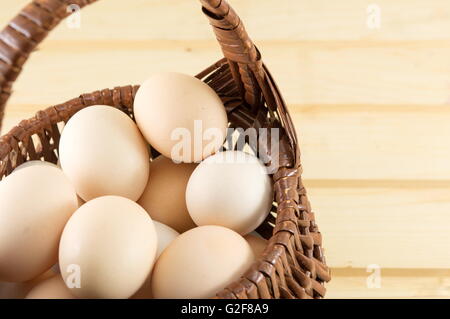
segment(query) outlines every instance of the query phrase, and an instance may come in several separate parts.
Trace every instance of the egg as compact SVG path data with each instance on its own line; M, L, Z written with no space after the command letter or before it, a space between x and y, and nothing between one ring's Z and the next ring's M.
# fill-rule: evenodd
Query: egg
M183 163L176 164L170 159L163 156L159 156L151 163L148 183L141 197L138 202L150 215L152 219L160 222L171 227L181 233L190 229L196 227L187 210L185 196L186 188L189 178L197 164Z
M123 112L113 107L98 105L80 110L69 120L61 135L59 150L61 166L73 184L79 196L86 201L102 196L113 195L125 197L135 201L140 197L147 183L149 171L149 158L148 147L134 122Z
M196 225L220 225L231 229L243 235L247 234L256 229L265 219L269 213L273 202L272 184L264 166L256 156L239 151L228 151L218 153L204 160L194 171L189 179L186 191L186 202L189 213Z
M19 283L15 282L0 282L0 299L24 299L31 289L38 284L43 281L51 277L55 276L55 272L51 269L33 279L29 281Z
M144 209L134 202L126 198L115 196L106 196L97 198L86 203L77 210L70 219L65 227L61 238L59 252L59 261L61 273L72 294L81 298L107 298L122 299L131 297L142 285L150 272L153 265L157 249L157 238L154 223Z
M28 283L24 283L4 282L0 282L0 299L23 299L32 288Z
M179 162L198 162L219 150L225 140L228 122L225 108L221 100L214 90L197 78L183 74L166 72L154 75L141 85L136 95L134 103L134 112L137 124L148 142L163 155Z
M33 160L26 162L16 167L13 172L15 172L21 169L32 166L39 165L45 165L53 167L58 167L57 165L50 162L38 160Z
M44 272L57 262L59 240L65 224L77 208L77 197L74 189L69 180L61 170L53 166L47 165L33 165L15 171L0 182L0 281L21 282L31 280Z
M257 258L261 257L263 252L267 246L269 241L265 239L258 235L253 234L255 233L249 233L251 234L247 234L244 238L249 244L253 251L256 258Z
M156 256L156 260L164 250L179 234L179 233L174 230L166 225L163 224L156 221L154 221L155 228L158 240L158 246ZM145 282L132 298L133 299L149 299L154 298L151 289L151 272L147 278Z
M82 198L77 195L77 199L78 207L81 207L85 202Z
M38 284L33 288L31 290L27 295L25 299L76 299L69 289L66 285L63 279L60 275L57 275L45 280Z
M164 250L174 239L180 235L179 233L170 227L159 222L155 221L154 220L154 224L158 240L158 245L156 255L156 259L159 258L159 257Z
M33 160L24 163L16 167L13 171L14 172L27 167L38 165L45 165L53 167L55 167L61 169L59 159L57 164L54 164L50 162L38 160ZM80 206L85 203L84 202L83 199L82 199L77 195L78 206Z
M152 277L152 291L156 299L166 299L170 298L181 299L193 299L214 297L216 293L238 279L246 272L254 260L252 249L243 237L231 230L220 226L202 226L190 230L175 238L163 252L154 267Z

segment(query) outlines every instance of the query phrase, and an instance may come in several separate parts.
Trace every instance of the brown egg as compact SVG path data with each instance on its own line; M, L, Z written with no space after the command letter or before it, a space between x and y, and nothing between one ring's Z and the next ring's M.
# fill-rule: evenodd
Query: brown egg
M153 219L162 223L172 228L181 233L190 229L196 227L189 214L186 205L185 196L186 188L189 178L197 164L190 164L184 163L176 164L171 160L163 156L159 156L151 163L148 183L141 197L138 202L149 214Z
M216 293L241 277L253 262L255 257L251 248L244 238L232 230L219 226L202 226L190 230L177 237L163 252L154 267L152 277L152 291L155 298L193 299L214 297Z
M77 210L70 219L64 229L60 242L59 259L61 274L74 295L81 298L114 298L125 299L133 295L142 285L150 272L154 262L157 248L157 237L153 222L144 209L134 202L126 198L115 196L106 196L97 198L86 203Z
M163 155L179 162L197 162L216 152L222 145L225 139L228 121L224 106L218 95L207 85L194 77L178 73L160 73L154 75L142 84L136 95L134 105L134 112L137 124L148 142Z
M0 182L0 281L21 282L31 280L44 272L57 262L57 257L59 240L65 224L72 214L78 208L76 193L65 174L57 167L46 165L35 165L17 170Z
M27 283L22 283L4 282L0 282L0 299L23 299L32 288L32 286Z
M25 299L76 299L70 291L66 285L63 279L60 275L56 275L52 277L43 281L38 284L33 288L31 290L27 295Z
M81 207L85 202L82 198L77 195L77 199L78 207Z
M0 299L21 299L25 298L29 291L38 284L43 281L56 275L56 273L51 269L40 275L36 278L22 283L0 282Z
M244 237L245 239L249 244L253 251L256 258L259 258L262 254L266 247L267 247L268 241L257 234L252 232L253 233L248 234Z
M140 197L147 183L149 167L149 158L148 147L134 122L123 112L112 107L99 105L86 108L78 112L69 120L62 133L59 148L61 167L73 184L78 194L83 200L87 201L100 196L113 195L125 197L135 201Z

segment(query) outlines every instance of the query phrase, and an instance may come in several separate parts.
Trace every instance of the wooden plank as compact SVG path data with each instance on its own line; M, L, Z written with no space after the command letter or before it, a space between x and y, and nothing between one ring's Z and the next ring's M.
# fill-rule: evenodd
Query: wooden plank
M434 188L421 188L418 184L416 188L390 187L371 187L369 183L361 183L347 188L345 182L334 181L333 185L321 185L320 181L312 181L306 180L305 183L309 193L311 203L324 238L324 246L328 264L333 267L344 267L365 268L373 263L383 268L450 268L450 257L447 250L450 245L450 213L450 187Z
M269 39L313 40L355 40L368 39L396 41L411 40L450 39L450 3L446 0L379 0L375 1L363 0L330 1L326 0L305 1L290 0L229 0L244 22L251 36L256 40ZM128 38L139 39L208 39L212 37L207 21L200 11L199 1L173 0L136 0L124 2L120 0L109 0L96 3L82 11L82 29L70 29L64 24L52 37L60 39L124 39ZM9 21L28 0L3 0L0 15L0 22ZM367 27L367 7L374 2L381 10L381 29L372 30Z
M450 184L450 106L415 106L315 105L291 106L291 113L299 135L304 171L304 178L325 181L329 180L350 181L354 180L357 184L345 184L350 187L358 187L360 181L369 181L373 187L393 186L403 188L413 186L441 187ZM50 102L62 102L77 95L81 92L90 90L85 83L93 82L92 77L80 75L75 78L86 78L81 81L73 80L63 88L64 78L60 78L61 82L47 88L45 94L39 95L38 91L27 96L25 87L18 88L16 98L36 99L36 104L12 104L7 110L3 133L23 119L30 117L38 110L50 105ZM105 83L99 88L109 86ZM49 100L48 105L41 102ZM28 87L33 92L36 88Z
M260 48L269 67L289 104L332 104L449 105L450 99L450 42L413 43L387 46L383 43L363 43L357 44L347 43L262 41ZM55 40L44 44L31 58L17 84L13 103L22 104L55 102L56 98L72 96L84 92L120 84L139 83L154 72L164 70L174 70L191 74L199 72L221 57L221 52L216 42L212 40L198 41L182 41L160 40L151 42L147 41L89 41L71 42ZM45 81L41 80L45 73Z
M450 294L450 277L448 273L442 275L438 272L422 271L409 272L402 269L391 271L381 272L380 282L381 286L374 286L370 284L370 277L373 272L368 272L364 269L357 271L357 274L346 274L342 275L341 269L333 269L334 275L331 282L327 286L327 298L429 298L449 298ZM369 286L367 282L369 279Z
M450 177L449 163L450 159L450 108L446 106L377 106L355 105L313 106L292 107L291 112L299 134L305 178L311 179L390 180L398 179L417 184L430 180L449 181Z

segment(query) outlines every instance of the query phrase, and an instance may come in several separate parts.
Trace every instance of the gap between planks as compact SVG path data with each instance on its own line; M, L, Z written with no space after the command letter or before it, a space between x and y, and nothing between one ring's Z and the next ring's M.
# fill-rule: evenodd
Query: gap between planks
M220 48L218 42L214 38L208 39L192 39L187 40L173 39L151 39L147 40L139 39L133 39L111 38L107 39L60 40L52 39L43 42L39 47L49 51L68 52L74 52L90 50L116 50L120 48L127 48L127 50L163 49L164 50L184 48L191 49L205 49ZM450 43L448 39L442 40L422 40L414 41L406 40L402 41L398 40L392 41L368 40L335 40L331 41L321 40L289 40L266 39L254 41L257 46L265 47L284 48L288 47L292 48L329 49L333 49L372 48L378 48L387 49L392 48L413 49L450 48Z

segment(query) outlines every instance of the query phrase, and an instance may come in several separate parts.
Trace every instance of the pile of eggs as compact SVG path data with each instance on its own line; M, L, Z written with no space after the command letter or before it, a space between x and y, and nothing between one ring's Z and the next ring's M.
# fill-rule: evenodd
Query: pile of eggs
M220 151L227 131L228 121L224 106L216 93L208 86L196 78L176 73L162 73L153 76L141 86L135 97L134 110L135 122L119 109L100 105L83 108L68 121L62 132L59 145L60 165L39 161L31 161L21 165L0 182L0 298L208 298L240 278L265 248L267 241L254 232L269 214L273 201L272 184L264 166L256 156L240 151ZM199 122L203 133L208 130L221 133L209 138L194 138ZM176 137L184 136L195 147L180 147ZM150 147L156 149L161 155L150 161Z

